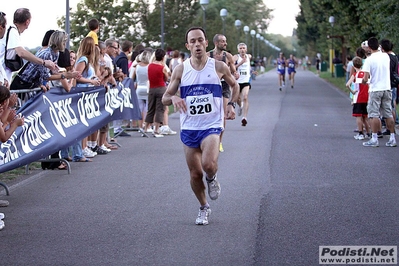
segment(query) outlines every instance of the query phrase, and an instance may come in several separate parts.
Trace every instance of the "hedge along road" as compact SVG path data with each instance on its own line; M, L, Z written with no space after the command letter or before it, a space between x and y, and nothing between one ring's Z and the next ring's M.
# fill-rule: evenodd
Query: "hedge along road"
M273 69L254 80L249 96L250 106L247 127L242 127L239 119L228 121L223 140L225 152L220 154L218 176L223 191L218 201L211 201L212 212L209 226L195 226L195 220L199 206L190 188L188 172L179 135L160 138L143 138L138 132L131 132L132 137L117 138L122 147L106 155L95 157L93 163L72 163L72 174L68 175L66 171L48 170L11 187L9 197L1 197L10 201L10 206L0 210L5 213L5 227L0 233L1 262L5 265L266 265L317 265L319 245L397 245L398 209L394 207L398 199L397 148L384 147L385 140L380 140L380 148L367 148L353 138L356 121L351 116L351 106L347 96L308 71L298 70L295 88L285 87L281 93L277 85L277 75ZM170 127L176 131L179 127L178 114L172 114L169 120Z

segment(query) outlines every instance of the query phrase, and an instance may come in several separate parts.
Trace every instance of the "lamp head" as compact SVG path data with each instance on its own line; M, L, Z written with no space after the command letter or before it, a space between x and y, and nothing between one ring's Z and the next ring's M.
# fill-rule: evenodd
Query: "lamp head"
M225 18L226 18L228 14L227 10L223 8L223 9L220 10L220 17L223 19L221 20L225 20Z
M235 19L235 26L238 30L241 26L241 21L237 19L236 21Z
M209 0L200 0L200 4L203 10L205 10L207 5L209 4Z
M329 18L329 22L333 28L335 20L334 16L330 16Z

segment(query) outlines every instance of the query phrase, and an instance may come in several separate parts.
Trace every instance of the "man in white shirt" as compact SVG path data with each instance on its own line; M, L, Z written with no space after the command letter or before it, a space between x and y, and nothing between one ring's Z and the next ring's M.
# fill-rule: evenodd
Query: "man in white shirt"
M372 138L368 141L363 143L363 146L368 147L377 147L379 146L377 133L380 127L380 116L385 117L387 127L391 132L389 141L386 144L387 147L397 147L395 136L394 119L393 121L391 102L392 96L390 80L390 59L387 53L382 53L379 49L379 45L378 41L374 36L368 40L368 45L371 50L371 55L366 59L362 69L365 73L363 80L364 85L370 78L369 93L369 98L367 108L369 118L372 131Z
M0 40L4 37L6 30L7 22L6 18L6 14L2 12L0 12ZM9 82L8 82L6 74L2 64L0 64L0 85L2 85L8 87L9 87Z
M7 80L10 82L12 77L12 71L5 66L4 58L7 35L8 30L9 32L7 47L7 51L15 50L15 53L22 58L32 63L37 64L41 64L45 66L51 70L56 71L57 67L55 63L50 60L44 60L35 56L35 55L25 49L22 45L20 38L20 34L24 32L29 27L31 16L29 9L24 8L20 8L15 11L14 16L14 25L12 25L10 30L6 29L4 36L0 42L0 63L5 70Z

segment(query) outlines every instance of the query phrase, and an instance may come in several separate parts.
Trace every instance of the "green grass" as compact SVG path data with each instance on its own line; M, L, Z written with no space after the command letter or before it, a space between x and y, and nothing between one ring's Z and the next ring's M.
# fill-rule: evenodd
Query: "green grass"
M331 84L335 86L341 90L349 95L349 93L350 91L346 88L345 83L346 85L345 78L346 80L345 76L343 77L332 77L331 72L320 72L320 78L321 78L325 80ZM318 72L314 69L311 70L315 73L317 73Z
M17 177L25 174L25 166L24 166L0 174L0 182L8 183L13 180ZM39 162L34 162L29 165L29 170L41 169L41 163Z

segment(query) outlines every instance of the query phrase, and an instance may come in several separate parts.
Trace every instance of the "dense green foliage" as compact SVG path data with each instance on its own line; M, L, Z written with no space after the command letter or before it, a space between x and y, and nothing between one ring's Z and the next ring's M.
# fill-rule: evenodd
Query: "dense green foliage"
M93 17L98 19L101 23L99 35L100 41L112 37L120 40L129 39L135 44L142 43L147 46L161 47L161 0L137 0L133 1L123 0L112 0L108 1L94 0L83 0L77 5L77 10L70 13L71 36L72 46L77 47L80 41L88 32L87 21ZM224 21L225 29L225 34L230 45L228 48L235 52L235 46L238 41L245 42L245 34L242 26L246 25L255 30L267 38L266 32L271 10L264 5L262 0L243 0L236 2L225 0L211 0L205 11L207 34L212 48L212 39L215 34L223 32L223 21L219 15L220 10L224 8L228 10L228 15ZM203 26L203 11L198 1L186 0L164 0L164 48L185 50L184 39L186 30L192 26ZM243 23L241 28L237 29L233 23L238 19ZM62 17L58 22L60 27L64 27L66 17ZM248 41L252 41L251 35Z
M381 0L377 1L363 0L347 0L343 1L323 0L300 0L300 13L297 17L298 26L297 31L297 36L299 40L299 45L305 49L306 53L313 56L319 51L326 59L331 43L331 39L327 39L327 35L341 36L345 39L343 45L340 38L333 38L333 46L337 52L340 52L342 45L347 49L349 54L354 55L356 49L360 46L361 42L371 37L376 37L379 39L390 39L396 46L396 52L399 52L399 33L398 29L399 21L399 1L395 0ZM333 28L329 22L329 16L334 16L335 22Z

